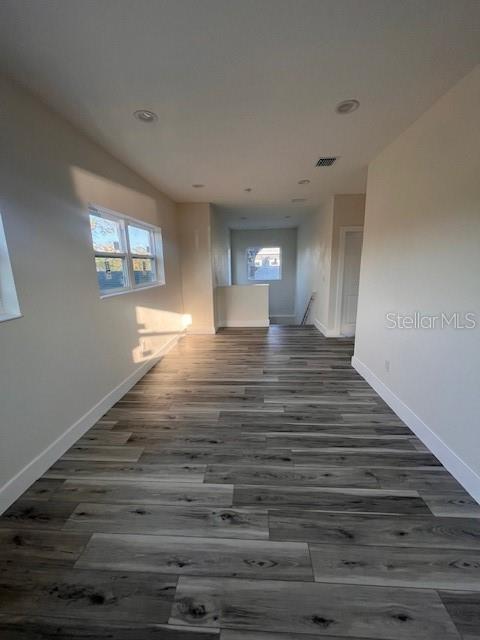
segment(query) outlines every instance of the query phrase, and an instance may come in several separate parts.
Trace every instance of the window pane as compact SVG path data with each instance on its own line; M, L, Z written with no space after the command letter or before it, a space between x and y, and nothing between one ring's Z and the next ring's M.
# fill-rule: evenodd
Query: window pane
M4 231L1 214L0 216L0 321L12 318L20 315L20 310L10 260L7 244L7 240Z
M133 258L132 262L134 278L135 285L139 285L152 283L156 281L155 260L150 258Z
M96 257L95 261L98 281L100 289L103 293L124 288L127 286L125 271L125 258L112 258Z
M122 253L122 237L120 223L110 219L90 214L90 222L92 239L94 250L97 252L103 252Z
M249 280L262 281L273 280L277 280L281 279L281 256L280 247L257 247L247 249L247 275Z
M129 225L128 230L130 248L131 254L148 255L154 255L154 249L152 245L152 234L149 230Z

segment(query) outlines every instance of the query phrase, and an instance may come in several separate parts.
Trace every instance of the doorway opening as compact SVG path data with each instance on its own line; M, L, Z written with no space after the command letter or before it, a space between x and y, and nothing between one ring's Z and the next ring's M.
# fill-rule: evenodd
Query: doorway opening
M358 299L361 257L363 240L363 227L357 226L341 227L340 234L338 272L336 303L336 325L341 336L351 337L355 336Z

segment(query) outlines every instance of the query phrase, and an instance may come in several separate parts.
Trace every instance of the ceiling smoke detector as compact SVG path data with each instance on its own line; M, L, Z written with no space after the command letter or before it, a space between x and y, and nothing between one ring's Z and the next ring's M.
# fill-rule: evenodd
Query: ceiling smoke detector
M251 192L253 189L249 187L247 188L245 188L244 191L249 192Z
M337 159L337 157L322 157L317 161L316 166L319 167L329 167L333 165Z
M348 99L341 102L336 106L335 110L338 114L343 115L349 114L353 112L359 108L360 104L358 100L354 99Z
M302 179L298 181L298 184L301 185L306 185L310 183L310 180L308 179Z
M133 115L138 120L145 123L150 123L154 122L158 120L158 115L153 112L149 110L145 109L139 109L141 110L136 110Z

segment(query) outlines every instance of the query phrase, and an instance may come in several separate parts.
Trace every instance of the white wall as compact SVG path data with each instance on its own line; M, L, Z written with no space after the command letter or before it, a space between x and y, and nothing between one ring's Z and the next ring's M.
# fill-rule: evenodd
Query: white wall
M314 252L314 244L311 240L313 214L306 217L297 228L297 257L296 276L295 299L295 312L296 324L300 324L310 296L314 291L314 274L316 270L317 255ZM311 322L311 318L309 313L309 322Z
M264 246L268 247L280 245L282 253L282 279L278 281L268 281L269 291L270 321L289 324L295 324L295 300L297 233L296 228L291 229L286 228L282 229L231 230L232 272L232 284L252 284L247 278L246 252L248 247Z
M478 66L378 156L369 169L355 354L355 364L475 497L480 500L480 329L395 330L386 328L385 313L392 312L438 314L442 312L480 312L480 66ZM390 372L386 371L385 360L390 361Z
M88 415L82 423L82 417L168 343L182 328L182 305L179 260L173 203L24 91L1 79L0 204L20 306L23 317L0 323L0 484L0 509L5 507L70 444L61 437L80 419L79 428L88 428ZM100 300L91 245L87 205L90 201L162 227L164 244L166 285ZM58 439L55 447L43 458L42 453Z
M212 205L211 222L211 242L213 279L214 299L214 316L215 328L220 327L223 317L221 308L222 302L218 288L231 285L231 251L230 230L224 216L218 208Z
M365 213L365 194L339 194L334 196L333 207L333 223L332 236L330 285L328 311L328 321L327 325L330 332L334 332L338 333L340 329L340 318L336 318L338 276L340 268L340 259L339 252L341 228L352 226L363 226Z
M339 194L330 198L314 212L305 217L298 229L297 242L296 305L296 323L301 322L310 294L315 291L315 299L308 316L308 321L314 323L321 332L328 336L338 335L339 328L337 324L335 314L337 295L337 275L339 268L339 245L341 228L347 226L363 226L365 206L365 194Z
M298 230L297 258L296 315L297 322L301 321L311 293L315 291L315 299L309 314L309 322L313 322L324 334L327 330L329 297L330 293L331 258L333 219L333 198L331 198L303 221Z
M327 333L329 329L328 324L329 301L330 297L331 263L333 223L333 197L318 210L314 217L312 235L316 253L318 254L317 268L315 280L315 287L316 293L312 315L314 323L323 333Z
M177 219L181 252L181 258L182 288L185 313L191 315L191 324L187 328L188 333L208 334L215 333L212 252L211 215L211 205L203 203L188 203L177 205Z
M316 225L319 217L319 212L313 212L306 216L297 229L297 255L296 288L295 307L296 323L300 324L304 315L309 300L311 295L316 292L318 275L320 246ZM312 306L307 319L307 323L313 323L313 316L314 306Z
M224 216L215 206L211 206L211 223L212 239L211 243L212 249L213 281L214 287L221 286L229 286L231 283L231 251L230 230Z
M269 327L269 284L252 284L250 285L235 285L216 288L217 297L219 326L224 327Z

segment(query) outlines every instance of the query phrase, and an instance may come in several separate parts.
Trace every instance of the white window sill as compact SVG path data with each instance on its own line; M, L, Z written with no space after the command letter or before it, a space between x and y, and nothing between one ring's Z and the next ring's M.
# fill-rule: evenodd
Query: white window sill
M150 285L139 286L132 288L128 288L117 291L113 291L109 293L101 294L99 299L105 299L121 295L142 291L159 287L165 286L165 283L158 282Z
M23 313L0 313L0 322L8 321L11 320L23 317Z

